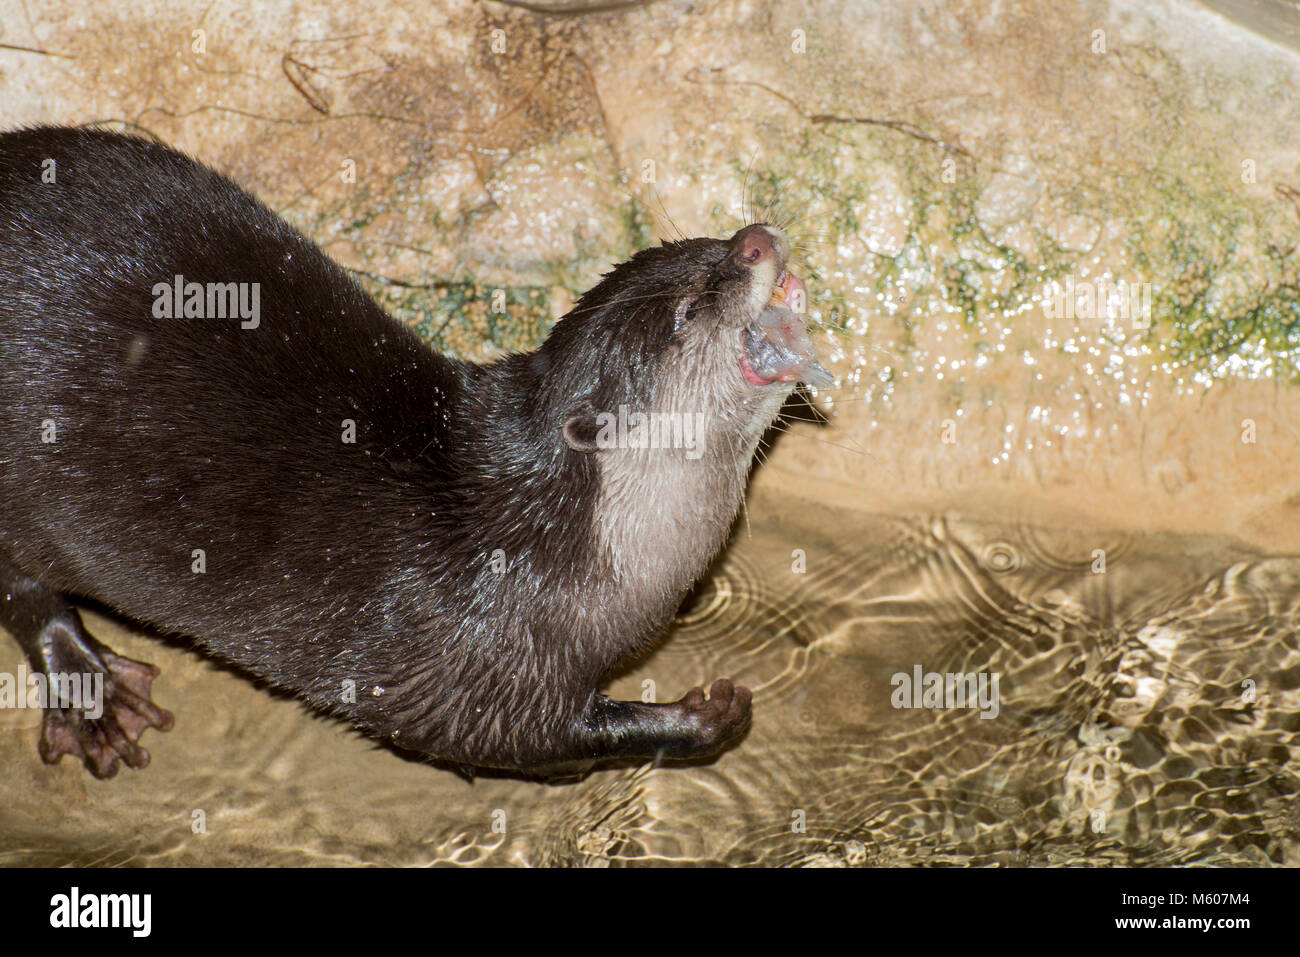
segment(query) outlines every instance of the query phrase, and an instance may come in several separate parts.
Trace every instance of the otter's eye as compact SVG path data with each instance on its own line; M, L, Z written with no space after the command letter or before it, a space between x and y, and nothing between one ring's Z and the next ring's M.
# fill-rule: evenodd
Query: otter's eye
M690 300L682 299L677 305L674 317L673 335L675 336L683 326L693 320L698 308L696 300Z

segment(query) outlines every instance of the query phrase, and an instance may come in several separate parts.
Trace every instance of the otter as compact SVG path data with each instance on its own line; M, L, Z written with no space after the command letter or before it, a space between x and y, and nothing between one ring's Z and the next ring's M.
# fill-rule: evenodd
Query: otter
M439 762L541 775L611 759L707 758L745 732L751 716L751 692L723 678L667 704L618 701L599 693L604 679L656 639L724 542L739 510L756 446L798 380L827 384L797 309L805 285L786 268L791 245L777 226L752 223L728 238L666 241L614 267L559 320L538 350L479 365L441 355L380 308L344 268L226 176L158 142L102 130L42 127L0 133L0 619L53 689L68 675L102 676L101 710L51 694L38 747L47 764L69 754L99 778L148 764L141 733L174 725L150 695L157 668L116 654L86 631L72 600L88 600L232 665L393 746Z

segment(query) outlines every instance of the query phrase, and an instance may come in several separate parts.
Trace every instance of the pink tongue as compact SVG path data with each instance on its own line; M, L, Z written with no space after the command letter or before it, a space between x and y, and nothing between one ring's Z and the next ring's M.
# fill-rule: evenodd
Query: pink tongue
M801 380L813 386L828 387L833 383L833 377L817 360L815 349L799 316L784 305L769 305L744 333L745 352L742 367L747 379L756 384L764 384L777 381L787 382Z

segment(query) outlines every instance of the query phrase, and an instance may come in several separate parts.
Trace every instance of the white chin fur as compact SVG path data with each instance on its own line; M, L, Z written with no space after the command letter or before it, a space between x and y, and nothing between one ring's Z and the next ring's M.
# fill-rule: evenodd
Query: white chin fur
M754 267L751 274L752 278L750 291L751 315L756 317L766 307L779 274L776 262L770 259Z

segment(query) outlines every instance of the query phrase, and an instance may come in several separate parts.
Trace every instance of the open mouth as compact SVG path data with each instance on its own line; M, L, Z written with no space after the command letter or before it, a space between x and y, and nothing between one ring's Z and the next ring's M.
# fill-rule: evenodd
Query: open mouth
M805 301L806 288L799 278L786 271L776 281L768 304L751 325L744 330L740 365L743 376L751 385L764 386L779 382L802 381L812 386L827 387L834 381L831 373L817 361L816 353L800 315Z

